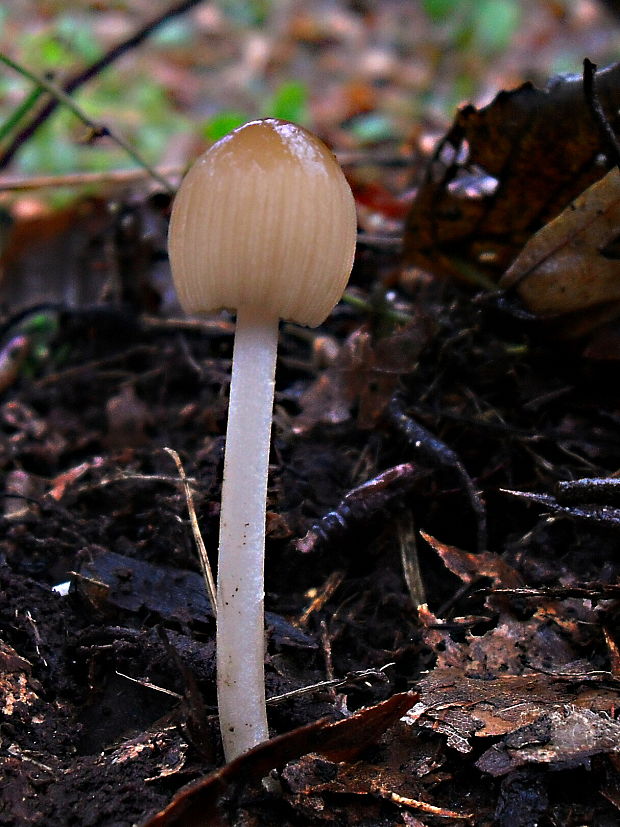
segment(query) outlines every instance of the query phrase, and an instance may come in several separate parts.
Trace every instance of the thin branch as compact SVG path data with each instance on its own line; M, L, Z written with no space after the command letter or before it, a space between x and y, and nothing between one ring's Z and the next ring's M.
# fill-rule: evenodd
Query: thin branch
M150 173L139 167L138 169L115 169L99 172L81 172L56 175L28 176L6 176L0 179L0 192L30 190L57 187L78 187L96 184L124 184L136 182L150 176ZM370 246L398 250L402 244L401 236L375 235L367 233L359 233L358 242ZM379 163L381 159L377 159L370 153L355 153L336 151L335 156L341 164L352 163L351 158L355 157L355 163L363 163L370 164ZM187 164L155 168L159 175L164 177L181 178L187 170Z
M385 671L389 668L394 667L396 663L390 662L379 668L371 668L349 673L343 678L334 678L326 680L310 685L298 688L279 695L273 696L267 699L266 703L269 705L275 705L284 701L304 695L339 687L360 682L366 682L372 679L386 680Z
M112 48L104 55L89 66L75 74L64 83L62 90L65 94L70 95L92 78L96 76L120 57L132 49L138 46L159 27L199 4L203 0L183 0L148 23L128 38ZM30 122L18 133L5 151L0 157L0 171L8 166L17 152L48 119L56 109L59 103L59 99L55 97L40 109Z
M39 87L35 87L0 126L0 141L3 141L17 126L33 108L39 100L44 90Z
M119 184L123 185L140 181L151 176L151 172L141 168L132 169L116 169L100 172L81 172L58 175L28 176L7 176L0 179L0 192L33 190L40 189L66 187L75 188L97 184ZM185 171L186 167L177 166L155 167L158 176L180 178Z
M185 496L195 543L198 551L199 560L206 585L209 598L214 615L215 615L217 610L216 603L216 586L205 545L199 527L194 505L192 491L187 477L179 456L177 452L173 449L166 447L164 449L174 461L178 471L179 476L183 484Z
M583 75L583 86L585 98L609 152L613 158L616 165L620 168L620 142L606 115L597 93L595 77L597 66L586 57L583 64L584 68Z
M142 167L169 192L174 193L174 189L170 183L158 173L156 169L150 165L124 137L110 128L96 122L62 89L58 87L47 79L22 66L5 55L0 54L0 61L33 82L37 86L43 88L81 120L92 132L92 139L107 136L125 151L138 165Z

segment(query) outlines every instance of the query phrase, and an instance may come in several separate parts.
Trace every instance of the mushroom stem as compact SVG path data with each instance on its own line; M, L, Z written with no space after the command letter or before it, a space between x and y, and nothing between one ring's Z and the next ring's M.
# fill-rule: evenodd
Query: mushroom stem
M217 681L220 724L226 760L230 760L269 737L265 709L264 666L264 577L265 513L278 329L278 317L249 304L238 307L233 357L221 503L217 598Z

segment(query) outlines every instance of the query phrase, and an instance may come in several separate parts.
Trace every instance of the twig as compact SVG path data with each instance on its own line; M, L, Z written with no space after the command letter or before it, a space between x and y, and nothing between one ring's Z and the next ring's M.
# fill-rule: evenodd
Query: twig
M423 426L405 413L402 399L397 392L386 408L385 414L388 422L400 432L418 455L433 462L434 466L452 469L460 481L471 506L476 522L478 551L486 550L487 538L487 530L486 509L474 484L465 467L456 453L442 441Z
M109 127L96 122L63 90L45 78L24 67L5 55L0 54L0 61L48 92L68 109L86 125L92 130L92 138L108 136L129 155L138 165L142 167L169 192L174 193L174 189L170 183L158 173L156 169L150 165L124 137Z
M134 169L117 169L100 172L82 172L59 175L31 176L8 176L0 179L0 192L29 190L65 187L78 187L95 184L129 184L150 177L151 172L141 168ZM186 167L175 166L155 167L159 176L181 177Z
M268 698L266 702L269 705L274 705L296 697L329 689L334 689L347 685L360 682L366 682L370 679L386 680L385 671L395 665L392 661L379 668L371 668L364 670L349 673L343 678L334 678L303 687L275 696Z
M402 247L403 241L401 236L394 236L374 234L364 232L358 233L357 240L358 244L379 249L400 251Z
M125 673L115 670L117 675L142 686L170 696L182 701L184 696L178 693L155 684L144 679L135 678Z
M216 615L216 588L214 579L205 545L201 534L196 515L191 488L179 456L177 452L173 449L165 447L164 449L175 462L179 476L183 484L186 501L195 543L198 551L199 559L209 598L214 615Z
M139 181L150 176L150 172L140 169L116 169L99 172L81 172L58 175L28 176L8 176L0 179L0 192L39 189L57 187L79 187L92 184L124 184ZM358 237L358 243L382 248L399 250L402 245L402 238L398 236L376 235L361 232ZM156 167L158 174L165 177L180 178L186 171L187 165L174 165L176 166ZM341 164L346 163L352 153L335 151L336 157ZM373 156L367 153L358 159L361 164L364 157L367 164L374 163ZM0 138L10 130L3 125L0 129ZM18 109L11 117L11 122L17 119ZM36 90L31 94L40 96L42 90ZM20 108L25 107L26 101Z
M413 604L416 607L426 603L425 589L420 567L413 516L407 511L399 515L397 519L397 533L404 579Z
M599 128L608 150L612 156L616 165L620 168L620 143L605 113L597 93L595 78L597 66L587 58L584 59L583 84L585 98L596 123Z
M37 86L30 92L22 102L0 126L0 141L2 141L16 128L18 124L30 111L35 105L43 93L44 90Z
M175 17L184 13L203 0L183 0L149 22L128 38L110 49L108 52L89 66L74 75L66 81L62 88L65 94L70 95L85 83L100 73L120 57L130 50L137 47L158 28ZM16 136L0 158L0 169L6 168L10 163L17 152L48 119L57 108L59 100L55 98L48 102Z

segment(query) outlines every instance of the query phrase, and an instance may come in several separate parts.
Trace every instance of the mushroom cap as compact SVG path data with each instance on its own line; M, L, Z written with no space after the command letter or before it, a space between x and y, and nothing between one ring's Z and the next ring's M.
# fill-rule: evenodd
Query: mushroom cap
M175 287L182 307L190 314L250 305L268 314L311 326L322 323L342 295L352 267L356 240L356 215L353 194L333 154L318 138L300 126L276 118L249 122L221 139L197 159L182 182L174 202L169 233L169 253Z

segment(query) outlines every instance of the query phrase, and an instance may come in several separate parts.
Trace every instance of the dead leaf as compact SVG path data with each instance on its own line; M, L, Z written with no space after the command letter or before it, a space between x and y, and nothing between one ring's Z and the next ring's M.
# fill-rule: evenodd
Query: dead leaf
M437 668L416 685L421 700L405 715L406 722L444 733L449 746L463 753L472 751L472 738L501 737L501 741L485 753L477 766L485 771L500 775L526 762L547 763L581 760L597 752L612 752L618 749L618 725L610 716L618 704L618 689L603 686L595 679L554 677L542 674L506 675L491 679L472 676L457 668ZM571 735L570 726L575 725L575 735Z
M471 676L486 675L489 679L506 674L516 675L541 671L558 674L585 672L589 669L586 659L579 659L580 651L592 643L586 630L596 622L596 611L588 607L586 600L575 600L571 602L572 617L564 620L551 606L541 606L533 616L525 620L513 617L507 612L500 613L495 627L481 635L468 632L462 642L454 639L451 633L451 624L445 624L424 606L418 608L418 616L423 628L423 640L436 654L438 668L456 668ZM492 594L487 600L493 602Z
M0 294L4 303L11 308L33 306L41 302L61 302L70 306L97 303L106 274L101 265L103 256L95 254L93 244L110 224L110 216L106 200L99 198L84 198L66 208L53 210L39 202L29 200L30 210L26 212L26 200L22 199L20 212L10 230L0 258Z
M359 711L345 719L334 723L323 720L306 725L257 746L181 793L168 806L145 823L144 827L188 827L208 824L217 827L230 824L219 806L222 798L235 794L235 788L240 784L244 787L259 780L275 767L281 766L304 754L314 752L334 762L350 761L366 747L373 743L415 703L417 696L413 693L400 693L381 703Z
M504 775L526 764L541 763L552 765L569 766L585 762L595 754L617 753L620 749L620 724L611 717L596 713L587 709L578 709L569 705L554 710L531 725L514 732L508 737L485 752L475 764L478 768L495 776Z
M439 146L425 182L420 189L407 218L404 240L407 261L430 272L480 284L496 282L532 235L554 218L575 198L606 173L612 165L602 154L600 134L587 105L580 76L552 80L545 90L537 89L528 83L512 91L503 91L487 106L479 110L470 105L460 110L451 128ZM620 133L620 63L596 73L596 90L613 130Z
M107 443L112 447L141 446L148 440L144 430L152 421L152 415L149 409L137 395L134 387L130 384L125 384L116 396L110 398L106 404L106 414L108 425Z
M35 501L42 495L44 482L41 478L21 469L15 469L8 472L5 479L4 508L3 517L8 520L21 520L36 513Z
M73 573L72 589L76 596L89 603L98 611L109 614L120 611L138 613L146 609L154 616L168 622L187 624L193 627L203 627L213 621L213 614L202 575L196 572L154 565L93 546L88 549L88 558L82 561L78 571ZM310 635L302 631L277 613L265 611L265 619L274 645L308 649L316 647L316 643Z
M567 336L576 336L585 332L594 324L620 314L620 256L614 251L620 234L620 173L614 168L601 180L591 186L552 221L533 236L499 283L502 288L515 290L529 310L542 317L554 317L575 314L561 327Z
M93 461L81 463L56 476L51 482L51 488L48 492L48 496L58 502L64 497L66 490L91 469L101 467L104 463L103 457L96 457Z
M15 383L26 360L31 350L31 344L30 339L26 336L21 334L13 337L4 345L0 351L0 392L4 392Z
M293 431L298 434L306 432L317 423L339 424L350 419L353 408L357 405L357 423L360 428L370 428L374 426L391 398L400 376L410 373L414 370L420 352L433 333L433 322L420 314L404 327L375 342L369 329L364 326L353 332L342 347L339 355L333 362L303 394L300 400L301 414L294 420Z
M523 585L523 580L517 571L503 560L501 556L492 552L469 553L453 546L442 543L421 530L420 534L437 553L446 567L465 583L470 584L482 577L486 577L491 579L495 587L514 588Z

